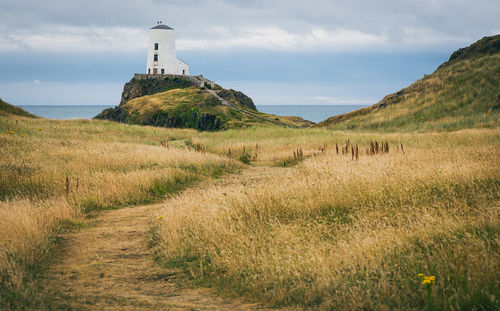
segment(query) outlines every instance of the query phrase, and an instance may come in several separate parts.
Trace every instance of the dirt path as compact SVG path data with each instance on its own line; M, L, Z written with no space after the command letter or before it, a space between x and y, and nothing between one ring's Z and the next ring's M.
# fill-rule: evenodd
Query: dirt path
M217 297L212 289L188 289L181 286L184 274L179 271L162 268L154 261L149 244L149 231L151 227L152 216L163 204L126 208L101 212L89 215L88 224L76 231L62 235L62 249L58 259L49 272L48 284L52 287L48 290L54 298L54 309L115 310L236 310L263 309L260 305ZM279 169L254 167L241 174L231 174L222 180L204 182L180 195L196 195L196 190L217 182L226 184L261 178L266 175L277 173Z

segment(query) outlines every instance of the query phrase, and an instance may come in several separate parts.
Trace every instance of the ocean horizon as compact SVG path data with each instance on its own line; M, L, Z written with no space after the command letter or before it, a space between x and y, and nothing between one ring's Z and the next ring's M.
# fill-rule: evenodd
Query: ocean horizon
M297 116L316 123L320 122L332 116L343 114L361 108L368 107L368 105L257 105L258 111L279 116ZM65 120L72 119L90 119L94 117L103 110L108 108L117 107L106 105L18 105L22 108L31 113L44 118Z

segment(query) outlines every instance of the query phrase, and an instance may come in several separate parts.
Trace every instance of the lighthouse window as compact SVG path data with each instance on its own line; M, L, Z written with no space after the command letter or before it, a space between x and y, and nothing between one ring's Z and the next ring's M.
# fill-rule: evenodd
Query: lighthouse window
M163 69L161 69L161 73L162 75L165 74L165 70Z
M158 61L158 54L155 54L154 57L154 61Z
M157 43L155 43L154 46L154 50L158 50L158 48L159 44Z

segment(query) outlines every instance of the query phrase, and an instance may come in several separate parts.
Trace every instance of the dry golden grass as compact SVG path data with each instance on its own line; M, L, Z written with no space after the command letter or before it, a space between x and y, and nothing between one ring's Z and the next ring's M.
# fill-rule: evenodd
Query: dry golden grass
M195 104L201 104L205 102L209 102L214 99L210 93L200 91L198 88L190 87L192 88L178 89L173 89L165 92L139 97L129 101L122 107L125 109L133 116L142 121L146 121L153 113L162 110L166 110L177 107L178 105Z
M478 130L474 129L445 133L425 133L420 134L400 133L381 134L371 133L355 133L347 131L333 131L319 128L305 129L291 129L276 127L257 127L244 130L230 130L213 133L200 132L189 136L189 140L195 145L201 145L208 152L215 153L237 159L243 153L243 149L252 155L252 162L258 165L268 165L279 166L285 160L293 157L293 150L302 149L306 158L321 154L325 151L335 151L336 143L341 147L348 139L352 145L358 144L362 150L369 145L370 141L388 142L392 148L401 144L405 147L424 149L430 146L441 145L454 147L490 144L498 139L498 131ZM254 161L254 154L258 155ZM478 141L477 136L482 138Z
M29 264L28 269L36 269L35 265L46 260L52 249L54 234L58 231L62 221L74 219L77 213L65 200L51 200L31 201L27 199L16 199L11 201L0 202L0 276L2 279L2 295L4 290L9 290L13 292L19 292L23 296L25 289L26 281L33 277L26 271Z
M499 126L500 115L498 109L493 109L498 100L498 87L500 80L498 73L500 69L500 53L478 56L457 61L449 65L437 69L434 73L426 76L396 93L389 95L382 101L387 105L383 108L379 108L379 104L339 116L334 116L319 123L318 126L324 126L338 130L344 130L348 129L361 131L394 132L401 132L416 131L421 132L442 131L454 131L469 128L493 128Z
M205 154L188 149L184 140L174 141L179 131L118 125L107 122L81 121L55 121L40 119L28 119L11 116L0 118L0 208L0 291L3 302L23 295L22 288L28 272L45 260L61 223L74 220L81 212L106 208L115 208L128 205L142 204L160 200L180 190L201 179L220 176L226 172L238 170L241 166L238 162L212 154ZM190 131L184 131L182 135L190 135Z
M32 274L31 270L48 256L55 233L64 222L75 218L82 211L158 201L202 178L218 176L224 172L238 170L243 150L250 155L251 165L272 166L278 174L249 180L242 174L240 183L194 190L189 195L170 198L159 216L165 216L154 226L158 252L167 263L184 268L199 284L217 286L224 291L277 305L293 305L323 309L422 309L429 302L437 309L499 308L500 222L499 215L500 129L466 130L446 133L380 134L331 131L324 129L293 129L263 127L212 133L134 126L98 121L56 121L10 117L0 119L0 196L0 254L1 294L22 296L24 280ZM359 160L353 160L351 153L337 155L335 144L344 145L347 140L360 148ZM391 151L370 156L365 152L371 141L388 142ZM436 284L422 285L418 273L436 276ZM298 165L287 168L275 168L285 162Z
M495 308L499 306L499 243L500 235L499 202L500 150L499 129L465 131L446 134L417 134L397 135L349 134L351 141L365 147L370 139L391 142L391 152L372 156L361 155L359 160L351 160L351 155L338 155L331 148L291 169L283 169L282 175L257 183L209 189L199 194L205 199L201 202L195 197L180 197L169 201L160 215L165 217L157 227L159 243L158 251L168 263L184 267L194 278L204 284L215 285L232 294L236 293L277 304L309 306L322 309L339 308L347 309L422 308L429 302L439 309ZM287 142L289 153L300 144L305 151L323 139L324 132L299 132ZM437 280L431 289L430 302L426 297L426 288L420 284L419 273L436 275ZM261 142L258 148L271 159L285 147L276 142L274 149ZM223 142L206 137L205 144L224 149ZM404 141L406 152L396 151L395 141ZM333 139L339 139L347 134L337 133ZM249 134L244 140L252 140Z
M224 168L231 168L234 164L229 160L210 154L203 154L180 149L130 143L114 143L71 140L61 140L54 138L43 139L43 142L32 138L10 136L4 138L5 156L1 162L3 169L1 174L3 198L22 197L44 198L52 196L65 196L80 203L86 200L90 200L103 206L110 205L134 203L148 200L154 185L170 179L188 180L223 172ZM17 156L7 156L13 153Z

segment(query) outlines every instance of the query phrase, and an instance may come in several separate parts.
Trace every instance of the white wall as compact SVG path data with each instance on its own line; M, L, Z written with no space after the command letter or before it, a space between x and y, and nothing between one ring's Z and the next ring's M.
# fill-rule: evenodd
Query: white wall
M189 65L181 60L177 58L176 60L177 62L177 69L178 73L176 74L183 75L189 75Z
M150 73L153 74L155 68L157 68L157 73L161 75L161 69L165 70L164 74L168 74L183 75L181 74L189 75L189 65L176 58L175 40L174 29L150 29L150 32L148 44L148 51L146 73ZM154 63L154 55L158 53L158 61ZM158 43L158 51L153 50L155 43Z

